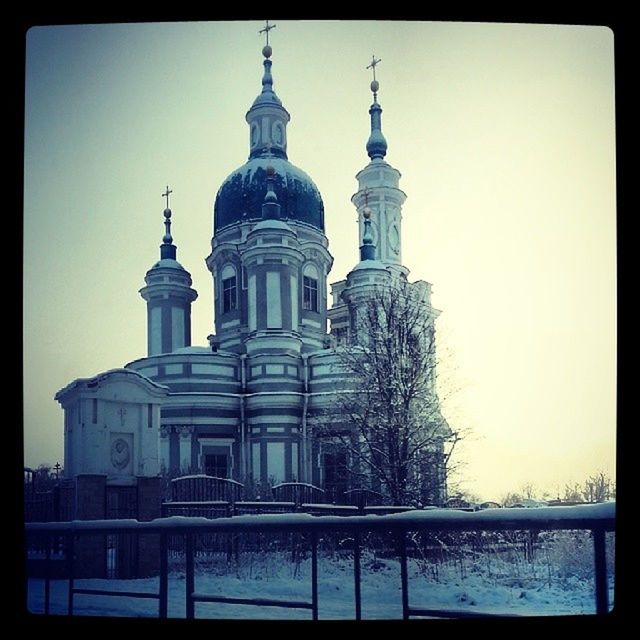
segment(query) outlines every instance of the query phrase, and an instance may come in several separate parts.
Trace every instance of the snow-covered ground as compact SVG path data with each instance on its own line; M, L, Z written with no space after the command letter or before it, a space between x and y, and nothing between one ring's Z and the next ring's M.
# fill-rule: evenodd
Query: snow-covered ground
M529 616L595 613L593 577L569 565L559 572L543 554L535 563L516 563L491 555L473 562L450 562L427 566L414 560L409 561L409 606ZM225 561L205 563L196 561L196 587L196 592L243 598L269 598L311 601L310 562L308 558L292 564L290 554L270 553L261 556L253 555L242 558L239 565L227 565ZM378 558L366 553L362 561L362 615L364 619L398 619L402 617L399 561L394 559ZM319 556L319 619L354 619L354 602L353 566L349 558L335 555ZM77 595L74 599L75 615L124 616L157 616L159 601L116 597ZM210 603L196 604L196 618L253 619L311 619L311 611L303 610ZM158 578L138 580L76 580L76 587L134 591L158 592ZM180 563L173 565L169 578L168 617L185 617L185 577ZM67 614L67 580L53 580L51 584L51 614ZM43 611L44 580L30 579L28 609L35 613ZM610 583L610 603L613 603L613 587Z

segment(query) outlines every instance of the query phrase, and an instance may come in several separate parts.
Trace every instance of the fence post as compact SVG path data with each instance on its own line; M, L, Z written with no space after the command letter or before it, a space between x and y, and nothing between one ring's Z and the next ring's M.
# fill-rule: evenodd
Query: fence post
M168 610L168 554L167 533L163 531L160 535L160 575L159 598L159 618L163 619L167 618Z
M74 544L74 534L72 533L67 536L67 559L68 581L68 614L69 616L73 615L73 601L74 579L74 555L75 551Z
M194 587L194 560L193 537L192 533L186 533L186 540L185 550L186 558L186 577L185 581L186 595L186 619L194 619L194 603L193 599Z
M51 546L53 542L53 538L52 534L47 534L46 536L45 565L45 578L44 601L44 611L45 615L49 615L50 605L50 566Z
M403 620L409 620L408 589L407 553L406 546L406 531L400 530L397 535L401 565L401 578L402 600L402 614Z
M317 555L317 533L314 529L311 534L312 555L311 559L312 561L311 565L312 573L312 620L318 620L318 578Z
M360 554L360 530L355 528L354 537L354 566L355 610L356 620L361 620L361 577Z
M594 549L595 575L595 587L596 609L596 614L604 614L608 613L608 589L607 578L606 555L605 532L602 528L593 529Z

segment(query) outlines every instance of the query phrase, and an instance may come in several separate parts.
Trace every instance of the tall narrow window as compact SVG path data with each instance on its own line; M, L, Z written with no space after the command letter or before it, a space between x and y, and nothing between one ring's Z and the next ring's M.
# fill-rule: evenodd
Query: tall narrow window
M222 280L223 298L223 313L227 313L237 308L236 276L233 276Z
M223 454L207 454L205 457L205 474L211 476L219 478L228 478L228 457Z
M148 407L147 412L147 416L148 428L152 428L153 426L153 405L149 402L147 406Z
M318 280L308 276L303 276L303 309L311 311L318 312Z
M92 423L95 424L97 423L97 415L98 411L97 400L95 397L93 400L92 398Z

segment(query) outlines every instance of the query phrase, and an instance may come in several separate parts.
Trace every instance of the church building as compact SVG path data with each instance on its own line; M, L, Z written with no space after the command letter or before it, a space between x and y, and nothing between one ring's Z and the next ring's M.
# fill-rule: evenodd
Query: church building
M355 324L354 311L375 286L397 279L407 280L409 270L402 262L402 207L407 195L399 187L401 173L385 161L387 143L383 134L374 59L373 101L369 110L372 131L365 145L369 161L357 174L357 190L351 199L358 215L360 258L345 278L329 284L333 258L330 252L322 197L312 178L290 161L286 130L291 117L274 89L271 46L264 46L262 88L246 114L249 148L247 161L227 177L218 190L213 207L213 234L210 254L204 259L213 279L215 324L206 346L192 346L191 305L198 295L189 272L179 261L171 229L172 217L167 186L163 237L158 261L147 271L140 294L147 307L147 356L92 378L76 380L55 395L65 412L65 473L69 477L82 473L107 474L108 482L126 484L139 476L200 474L233 479L260 492L281 482L306 482L324 489L329 500L336 501L353 484L344 470L349 458L319 433L318 422L330 411L341 375L337 351L350 342ZM443 419L442 439L429 459L440 482L430 501L437 504L447 499L442 446L451 432ZM431 285L421 281L411 284L432 319L440 313L430 306Z

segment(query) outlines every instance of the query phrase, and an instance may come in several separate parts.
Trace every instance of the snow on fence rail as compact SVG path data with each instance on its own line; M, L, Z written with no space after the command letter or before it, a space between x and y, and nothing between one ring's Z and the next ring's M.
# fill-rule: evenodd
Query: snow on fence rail
M555 530L586 530L592 532L594 544L595 602L598 615L609 611L605 542L605 533L615 530L615 503L562 507L544 507L534 510L523 508L470 512L439 509L419 510L387 515L315 516L305 513L246 515L216 519L176 516L145 522L133 520L101 520L24 524L27 534L49 537L65 536L67 543L66 554L69 580L68 613L72 615L74 594L155 598L159 601L158 616L167 618L168 582L168 537L179 535L185 538L186 589L186 618L194 618L196 602L240 603L237 599L197 593L194 587L194 540L199 535L231 532L258 533L277 531L309 534L311 550L311 583L312 597L310 602L279 600L243 599L242 604L310 609L313 620L318 619L318 567L317 556L319 532L349 531L353 538L355 618L361 620L360 567L361 542L363 534L375 531L391 532L396 541L400 563L403 620L415 616L456 617L488 617L490 614L474 614L457 611L429 609L410 606L407 564L407 533L414 531L493 531L516 530L532 531ZM124 534L158 534L160 539L160 588L157 594L74 588L74 546L76 538L92 534ZM45 571L45 614L49 612L50 572Z

